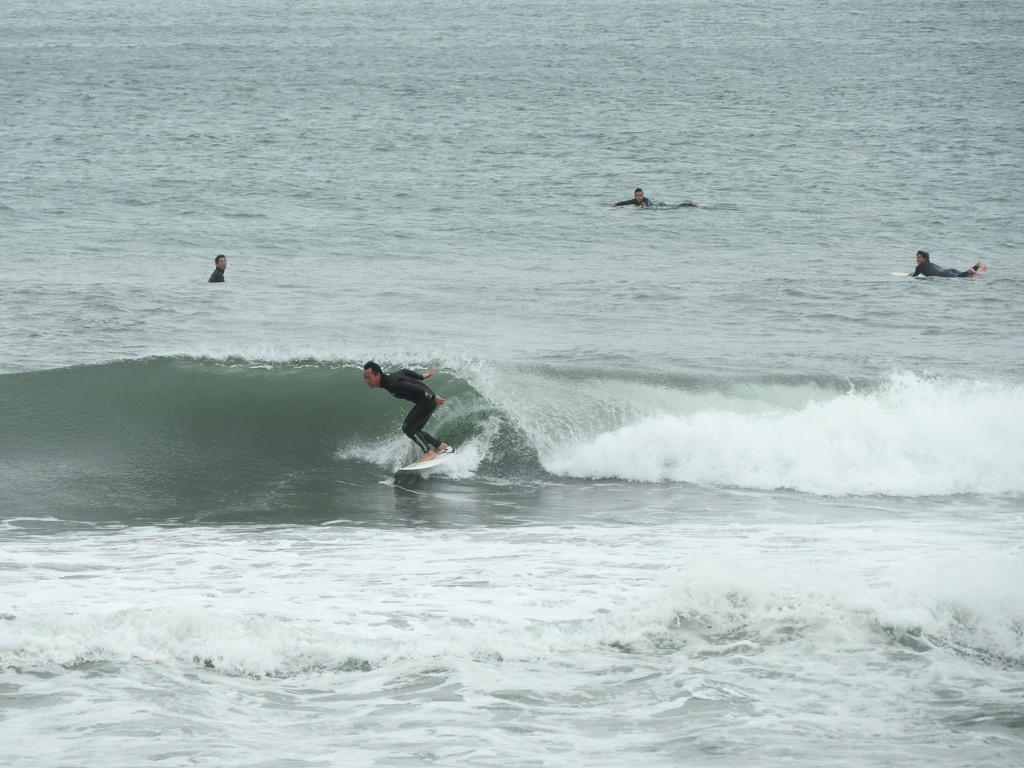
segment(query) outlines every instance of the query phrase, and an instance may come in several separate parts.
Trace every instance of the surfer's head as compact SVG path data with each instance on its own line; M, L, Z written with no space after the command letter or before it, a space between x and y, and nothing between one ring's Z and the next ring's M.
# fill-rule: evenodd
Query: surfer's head
M376 388L380 386L382 371L381 367L375 362L370 361L364 364L363 370L364 379L370 388Z
M225 269L227 265L226 256L222 254L215 256L215 266L221 269Z
M643 200L644 196L644 191L640 188L636 188L634 191L634 199L639 202Z
M918 250L916 254L917 263L921 263L929 261L929 255L928 251Z

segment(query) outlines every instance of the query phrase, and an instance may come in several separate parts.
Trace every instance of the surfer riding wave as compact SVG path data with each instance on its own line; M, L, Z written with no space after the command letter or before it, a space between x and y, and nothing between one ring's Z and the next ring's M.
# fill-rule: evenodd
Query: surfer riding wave
M420 373L407 369L385 374L376 362L370 361L364 364L363 371L364 381L372 388L381 388L391 393L394 397L412 402L414 406L403 422L403 433L413 441L424 453L416 462L428 461L449 450L448 445L422 430L438 405L442 405L445 401L422 382L434 373L433 369Z

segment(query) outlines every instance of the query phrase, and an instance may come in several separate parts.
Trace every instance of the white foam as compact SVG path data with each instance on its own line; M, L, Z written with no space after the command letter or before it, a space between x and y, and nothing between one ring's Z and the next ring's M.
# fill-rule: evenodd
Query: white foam
M1024 492L1024 388L995 382L932 380L908 374L895 376L880 390L839 395L790 409L776 407L761 413L710 408L693 414L664 413L644 417L591 439L579 441L541 455L545 468L558 475L587 478L615 478L650 482L667 481L726 485L759 489L790 489L822 495L871 495L934 496L964 493L1013 494Z
M512 733L527 732L534 761L569 738L573 754L644 749L645 740L712 738L754 750L806 740L809 732L898 743L909 725L934 719L936 696L970 690L970 703L988 713L1013 708L1023 649L1019 628L1024 612L1022 551L1005 545L1020 520L887 520L826 526L749 518L743 525L723 525L717 514L626 526L538 526L428 530L422 529L196 527L15 538L5 544L0 583L7 607L0 619L0 681L17 688L18 699L45 704L46 718L32 717L33 708L11 709L12 754L35 754L33 742L70 729L87 735L82 746L55 747L51 762L68 762L70 748L102 750L107 723L122 751L117 765L138 764L155 731L161 749L173 749L178 732L189 734L189 748L222 757L223 743L250 762L285 735L294 758L312 761L369 731L389 744L431 744L430 730L472 734L479 750ZM610 741L601 724L610 722L627 733Z

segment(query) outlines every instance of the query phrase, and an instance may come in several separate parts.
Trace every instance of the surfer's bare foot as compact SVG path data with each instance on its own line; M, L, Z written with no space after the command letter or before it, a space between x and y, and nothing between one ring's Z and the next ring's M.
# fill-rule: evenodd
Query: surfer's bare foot
M426 452L419 458L413 463L418 463L431 460L437 457L437 452L432 449Z
M987 265L980 261L975 265L974 269L976 270L987 271Z
M437 454L446 453L451 447L446 443L443 442L435 449Z

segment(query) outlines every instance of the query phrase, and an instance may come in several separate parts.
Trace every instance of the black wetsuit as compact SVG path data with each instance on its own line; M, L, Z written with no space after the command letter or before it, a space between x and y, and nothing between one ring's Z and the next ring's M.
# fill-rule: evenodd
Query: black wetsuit
M914 277L921 275L927 276L948 277L969 277L971 272L967 271L961 272L952 268L944 269L928 261L924 261L917 265L915 272L911 275Z
M646 208L676 208L693 207L690 202L675 204L671 204L654 202L645 197L639 203L634 199L624 201L614 204L614 207L626 206L629 205Z
M437 449L442 444L438 439L422 431L436 407L435 395L423 382L424 377L419 373L406 369L395 372L381 375L380 387L391 393L394 397L407 400L415 404L403 423L403 433L411 439L425 452L432 448Z
M224 268L217 267L213 272L210 277L208 282L225 282L224 273Z

